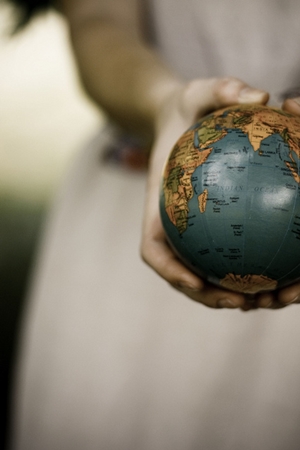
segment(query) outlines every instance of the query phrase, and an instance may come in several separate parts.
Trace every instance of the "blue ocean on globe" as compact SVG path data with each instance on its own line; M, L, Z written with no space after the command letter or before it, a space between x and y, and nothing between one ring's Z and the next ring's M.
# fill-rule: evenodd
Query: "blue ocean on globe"
M202 119L182 136L172 150L164 171L160 199L160 208L162 221L169 243L184 263L200 276L213 283L232 290L249 293L273 290L294 282L300 278L300 194L299 162L300 142L300 119L276 109L258 106L237 106L214 113Z

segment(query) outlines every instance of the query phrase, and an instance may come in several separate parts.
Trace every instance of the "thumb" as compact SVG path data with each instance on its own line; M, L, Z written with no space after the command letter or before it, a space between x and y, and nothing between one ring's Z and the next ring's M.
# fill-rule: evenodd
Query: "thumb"
M285 100L282 106L282 109L288 112L295 114L300 115L300 97L295 97L297 98L290 98Z
M237 78L230 77L228 78L221 78L199 79L193 80L185 87L185 91L183 95L183 108L185 113L193 116L193 119L206 114L211 111L225 107L230 105L248 103L266 104L269 98L269 94L267 92L253 88Z

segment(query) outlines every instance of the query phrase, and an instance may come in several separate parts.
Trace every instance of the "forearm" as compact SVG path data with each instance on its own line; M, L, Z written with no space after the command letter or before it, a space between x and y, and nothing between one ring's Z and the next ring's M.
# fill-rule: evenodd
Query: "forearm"
M175 76L166 68L154 51L135 35L112 21L96 18L89 18L82 21L70 22L71 37L76 58L83 85L90 96L116 121L128 129L148 135L152 133L156 114L164 98L179 82Z

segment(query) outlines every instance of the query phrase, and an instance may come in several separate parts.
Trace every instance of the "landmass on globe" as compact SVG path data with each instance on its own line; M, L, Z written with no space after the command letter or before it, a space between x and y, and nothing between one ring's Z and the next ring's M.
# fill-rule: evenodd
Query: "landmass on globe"
M288 272L284 268L278 269L279 256L284 254L282 238L286 244L292 243L300 248L300 208L299 195L300 118L278 109L254 105L240 105L226 108L208 115L184 133L175 145L165 166L161 194L161 209L163 225L174 249L191 268L211 281L229 289L252 293L264 290L273 290L282 284L292 282L296 276L300 278L300 270L288 264ZM283 233L274 232L280 240L275 244L273 239L269 240L276 249L267 243L269 235L276 229L275 219ZM262 236L257 247L255 233ZM260 263L254 253L254 247L260 258ZM288 261L281 259L283 265ZM257 262L250 260L255 257Z
M225 278L220 280L220 285L230 290L233 290L245 293L246 294L254 294L260 291L268 291L275 290L277 286L277 281L262 275L250 275L250 274L243 276L230 273L225 276Z

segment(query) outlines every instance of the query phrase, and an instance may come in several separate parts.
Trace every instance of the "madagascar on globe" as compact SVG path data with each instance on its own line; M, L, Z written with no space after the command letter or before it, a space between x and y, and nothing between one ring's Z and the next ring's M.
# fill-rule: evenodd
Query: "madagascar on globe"
M177 254L190 269L210 282L231 290L252 294L263 291L270 291L287 285L300 279L300 171L299 167L300 147L300 118L282 110L258 105L241 105L222 109L203 118L184 133L175 145L165 165L160 194L160 208L162 223L171 246Z

